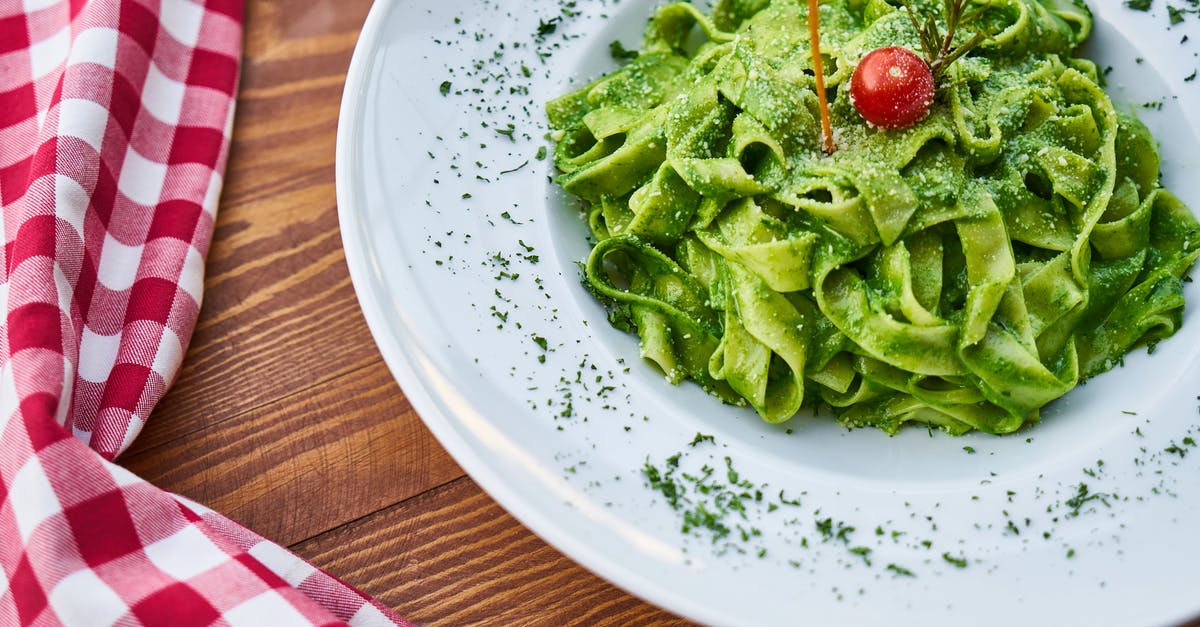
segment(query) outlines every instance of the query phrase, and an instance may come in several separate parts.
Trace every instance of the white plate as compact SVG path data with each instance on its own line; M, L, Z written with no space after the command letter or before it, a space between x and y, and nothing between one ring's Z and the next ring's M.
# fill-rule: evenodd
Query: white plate
M1196 394L1200 393L1200 292L1190 283L1185 327L1149 357L1144 351L1050 407L1041 425L1015 436L954 438L910 428L892 439L874 430L845 431L826 417L798 419L780 428L763 424L751 411L724 406L689 384L672 388L637 357L636 338L610 328L601 309L581 287L576 263L587 255L586 230L570 202L550 183L551 165L535 157L547 128L540 104L612 66L607 44L616 38L635 48L651 5L643 1L501 3L494 0L378 0L363 29L347 80L338 134L337 175L339 214L350 272L368 322L387 364L431 430L471 476L523 523L578 562L638 596L695 620L725 624L957 624L966 616L973 625L1066 624L1159 625L1200 613L1200 450L1183 442L1198 437ZM1194 207L1200 207L1199 82L1183 81L1197 64L1198 15L1168 30L1165 14L1133 12L1115 0L1096 1L1097 28L1090 52L1102 67L1112 66L1110 90L1116 100L1137 107L1162 143L1165 183ZM686 471L710 464L725 479L725 456L765 496L732 522L762 534L713 544L709 531L681 533L682 515L646 484L640 469L680 452ZM817 522L854 527L843 540L824 538ZM1069 505L1082 483L1107 497ZM688 446L697 433L713 435L715 442ZM779 491L801 500L800 506L780 505ZM961 569L943 558L967 558ZM1162 101L1161 111L1136 105ZM688 494L711 505L712 495Z

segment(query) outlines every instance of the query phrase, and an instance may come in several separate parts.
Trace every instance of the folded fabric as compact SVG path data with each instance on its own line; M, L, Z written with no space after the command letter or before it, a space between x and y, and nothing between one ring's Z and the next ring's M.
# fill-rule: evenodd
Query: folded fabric
M230 135L240 56L243 8L240 0L0 0L0 230L4 237L0 257L0 624L7 625L331 625L408 624L363 594L205 507L153 487L110 461L128 447L178 372L200 308L204 260L211 237Z

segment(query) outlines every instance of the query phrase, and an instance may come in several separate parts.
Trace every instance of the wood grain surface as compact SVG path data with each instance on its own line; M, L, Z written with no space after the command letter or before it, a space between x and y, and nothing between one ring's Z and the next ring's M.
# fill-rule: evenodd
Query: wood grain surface
M180 376L121 463L151 482L215 508L372 595L418 624L619 625L679 624L684 622L627 594L576 565L532 534L480 490L431 436L392 379L373 344L358 307L343 256L336 215L334 179L334 146L341 93L352 50L371 2L367 0L249 0L247 9L244 67L227 178L209 258L203 309Z
M628 595L576 565L521 526L473 483L426 430L383 364L359 310L343 256L336 215L334 153L338 109L349 60L370 4L367 0L249 0L247 8L243 74L226 181L207 267L203 308L181 375L121 464L155 484L213 507L372 595L418 624L676 624L682 621Z

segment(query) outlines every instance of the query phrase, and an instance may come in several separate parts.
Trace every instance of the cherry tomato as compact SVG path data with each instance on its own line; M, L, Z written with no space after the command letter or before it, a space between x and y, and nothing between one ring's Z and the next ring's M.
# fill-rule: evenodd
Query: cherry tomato
M864 56L852 75L850 90L852 102L864 119L871 124L888 129L899 129L917 123L926 116L934 100L935 89L933 76L926 62L914 52L905 48L893 46L873 50Z

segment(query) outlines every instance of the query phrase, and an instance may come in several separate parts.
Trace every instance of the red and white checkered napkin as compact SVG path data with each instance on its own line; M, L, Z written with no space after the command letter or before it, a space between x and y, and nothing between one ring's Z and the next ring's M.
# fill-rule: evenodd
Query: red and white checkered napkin
M110 461L129 445L177 372L200 308L204 257L210 242L230 132L241 45L242 0L0 0L0 224L4 245L0 253L0 625L200 625L407 624L384 607L277 546L204 507L151 486Z

